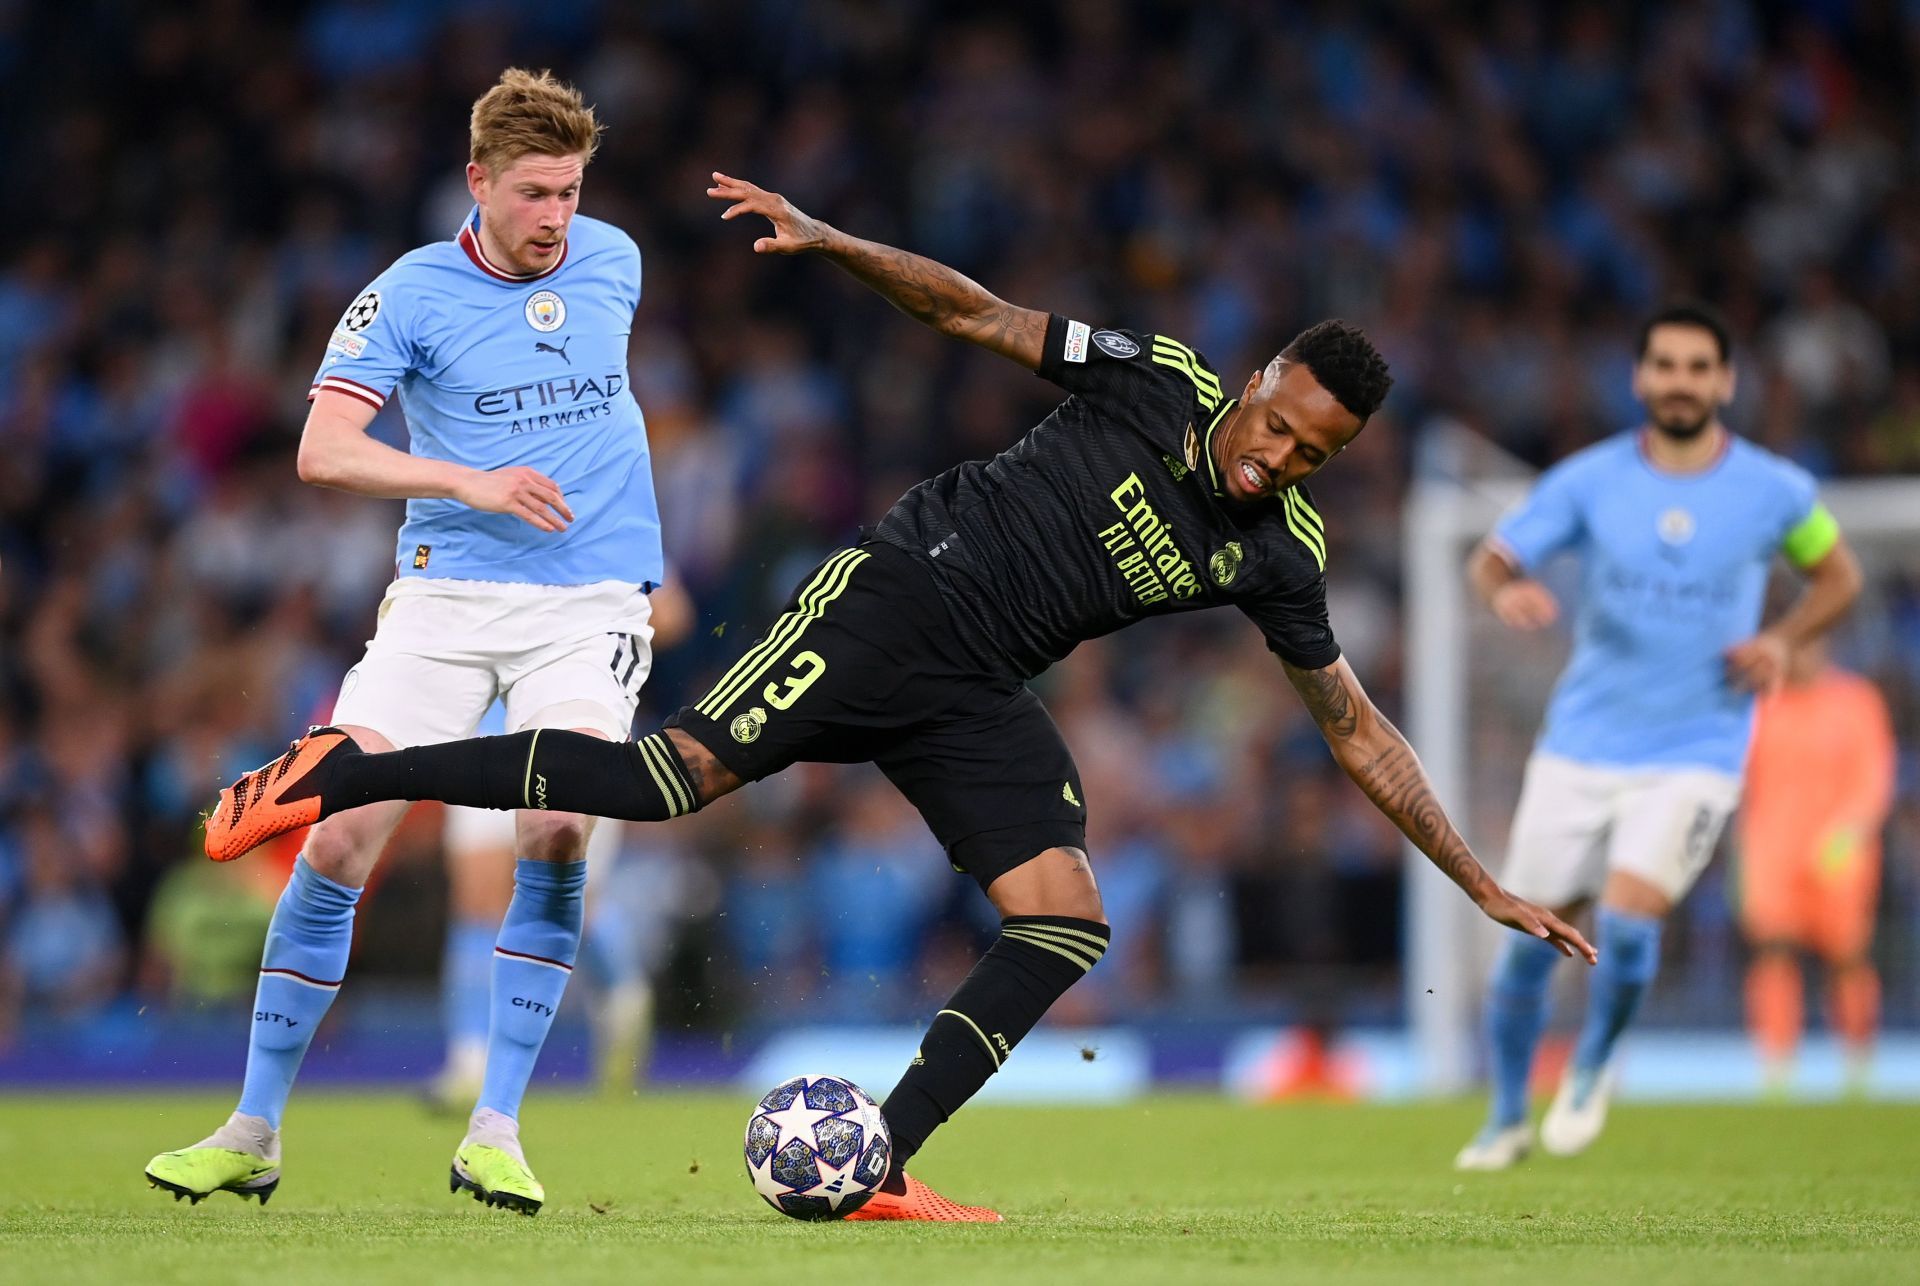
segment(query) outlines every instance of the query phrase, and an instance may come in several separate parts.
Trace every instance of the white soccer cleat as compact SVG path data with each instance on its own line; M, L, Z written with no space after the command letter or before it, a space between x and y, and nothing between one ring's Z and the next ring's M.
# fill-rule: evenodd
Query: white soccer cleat
M1526 1157L1531 1150L1533 1139L1532 1129L1526 1122L1498 1129L1486 1127L1457 1154L1454 1163L1455 1170L1485 1172L1500 1171L1510 1168Z
M1572 1156L1581 1153L1595 1141L1604 1127L1615 1080L1611 1067L1589 1070L1569 1066L1541 1127L1541 1144L1547 1152L1556 1156Z
M462 1042L450 1047L445 1065L422 1089L422 1099L430 1110L450 1115L465 1115L469 1113L483 1088L487 1054L485 1042Z

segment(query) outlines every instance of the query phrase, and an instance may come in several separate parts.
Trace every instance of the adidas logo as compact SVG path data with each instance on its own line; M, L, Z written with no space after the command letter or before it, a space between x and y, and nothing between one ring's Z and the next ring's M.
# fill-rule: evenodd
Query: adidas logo
M1081 801L1077 798L1070 782L1063 783L1062 796L1064 801L1075 807L1082 807Z

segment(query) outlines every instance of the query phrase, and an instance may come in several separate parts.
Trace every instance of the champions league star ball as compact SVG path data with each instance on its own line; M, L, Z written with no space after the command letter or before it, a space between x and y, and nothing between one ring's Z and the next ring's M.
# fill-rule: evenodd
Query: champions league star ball
M803 1220L841 1219L862 1207L886 1177L891 1153L891 1138L877 1103L857 1085L840 1077L810 1074L789 1079L768 1093L758 1104L745 1132L744 1150L748 1173L756 1191L779 1212Z

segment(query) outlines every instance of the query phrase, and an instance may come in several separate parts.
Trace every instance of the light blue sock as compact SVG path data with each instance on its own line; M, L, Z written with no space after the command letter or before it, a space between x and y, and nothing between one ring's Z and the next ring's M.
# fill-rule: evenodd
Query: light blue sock
M494 945L499 926L485 919L462 917L449 923L444 949L441 978L444 1021L449 1048L486 1043L490 1019L491 975Z
M646 979L646 972L642 967L642 955L632 916L611 897L598 898L595 910L584 932L580 965L594 985L604 990Z
M1489 1127L1501 1130L1527 1119L1528 1085L1534 1055L1548 1018L1550 974L1562 955L1546 941L1516 932L1511 934L1498 961L1488 990L1486 1030L1489 1047L1492 1088Z
M302 856L297 861L270 923L258 981L245 1077L238 1112L262 1117L277 1131L301 1062L318 1025L335 998L348 964L355 908L362 891L340 885L314 871Z
M1586 1018L1575 1049L1573 1064L1577 1070L1594 1071L1605 1065L1621 1032L1625 1029L1657 971L1663 921L1602 906L1596 917L1596 944L1600 960L1593 970Z
M494 947L487 1070L478 1105L516 1119L540 1049L550 1029L578 951L582 931L586 862L552 863L522 859L516 862L515 891Z

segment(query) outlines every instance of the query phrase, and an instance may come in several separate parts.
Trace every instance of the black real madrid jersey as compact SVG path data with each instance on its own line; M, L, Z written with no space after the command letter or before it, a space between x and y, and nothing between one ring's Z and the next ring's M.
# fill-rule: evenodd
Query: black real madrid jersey
M1235 405L1204 358L1170 338L1097 328L1055 315L1050 318L1039 373L1073 394L1012 447L992 460L965 463L911 489L871 533L928 565L967 645L980 659L1024 678L1039 673L1079 644L1153 615L1232 603L1259 625L1274 653L1301 668L1324 668L1341 655L1327 621L1324 525L1303 486L1253 505L1231 503L1220 494L1210 442Z

